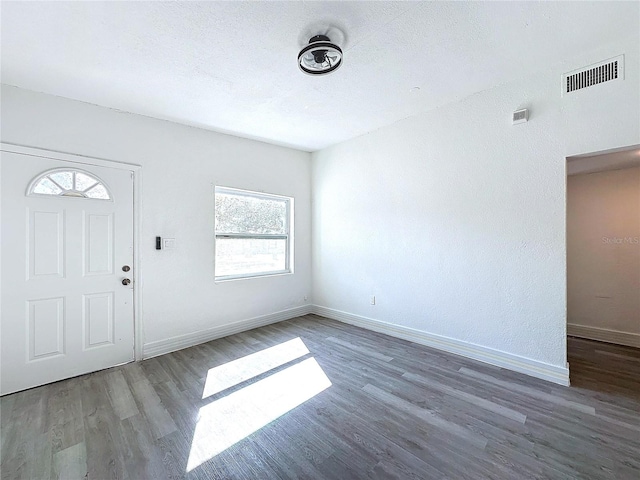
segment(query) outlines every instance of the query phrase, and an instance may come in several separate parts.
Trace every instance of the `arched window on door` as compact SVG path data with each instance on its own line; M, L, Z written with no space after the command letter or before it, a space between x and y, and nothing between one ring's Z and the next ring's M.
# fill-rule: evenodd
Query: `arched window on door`
M45 172L36 177L30 184L27 191L27 196L59 196L85 198L103 200L111 200L111 195L107 187L104 182L92 174L85 171L74 169L53 169Z

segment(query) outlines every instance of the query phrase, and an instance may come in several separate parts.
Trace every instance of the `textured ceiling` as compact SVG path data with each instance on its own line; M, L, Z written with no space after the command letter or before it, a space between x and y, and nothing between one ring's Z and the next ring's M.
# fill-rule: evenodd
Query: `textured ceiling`
M539 70L638 30L639 2L300 2L2 2L2 83L123 110L312 151L352 138L407 117ZM313 34L327 33L344 48L344 65L327 77L310 77L300 73L295 62L299 50Z

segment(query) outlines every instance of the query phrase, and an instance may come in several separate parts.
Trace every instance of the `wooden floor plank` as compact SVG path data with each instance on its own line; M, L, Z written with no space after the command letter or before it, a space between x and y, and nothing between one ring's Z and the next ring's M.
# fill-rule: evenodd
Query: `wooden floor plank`
M438 382L432 379L428 379L423 376L417 375L410 373L405 373L401 376L411 381L425 386L430 389L434 389L442 392L450 396L464 400L471 404L485 409L494 413L524 424L526 420L526 415L514 410L482 398L451 387Z
M139 412L129 386L122 372L117 370L115 370L106 374L107 386L107 393L112 406L117 416L122 420L138 414Z
M54 454L53 458L54 462L53 468L54 472L52 478L59 480L83 478L87 471L86 454L86 450L84 442L80 442Z
M572 387L563 387L503 369L313 315L307 315L137 363L125 365L3 397L0 402L2 479L62 478L183 479L357 479L362 478L443 479L515 478L530 479L640 479L640 350L574 338L568 340ZM196 433L203 408L312 358L332 385L309 398L302 395L289 412L245 430L250 433L210 458L195 455L204 451ZM252 355L294 339L304 342L310 353L282 363L276 357L262 366L246 363L262 356ZM238 383L209 396L204 385L210 371L229 373L228 368L214 370L224 364L238 365ZM314 378L300 378L301 385L281 385L274 399L297 395L305 382L313 388ZM251 407L231 404L230 417L252 426ZM264 399L235 395L259 409ZM188 464L192 451L199 462Z

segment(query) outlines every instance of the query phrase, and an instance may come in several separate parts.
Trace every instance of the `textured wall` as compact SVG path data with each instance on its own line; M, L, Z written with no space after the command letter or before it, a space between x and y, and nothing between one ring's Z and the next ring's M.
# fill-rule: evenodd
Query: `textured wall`
M142 164L142 227L141 250L143 322L146 343L214 327L303 305L303 298L310 293L310 155L303 152L112 110L63 98L2 86L2 141L23 145L138 164ZM213 265L214 200L213 189L215 184L292 196L295 200L295 275L259 278L215 284ZM155 235L176 239L176 249L155 251Z
M314 154L312 163L313 187L312 243L314 304L472 343L561 367L566 365L566 309L565 156L640 143L638 57L638 34L550 68L546 72L476 94L461 101L405 120ZM598 86L561 98L560 74L622 53L626 53L626 81ZM511 126L511 112L524 106L530 109L529 123ZM376 306L370 305L370 295L376 295Z
M621 170L570 176L567 183L567 264L568 322L572 324L640 334L640 167Z

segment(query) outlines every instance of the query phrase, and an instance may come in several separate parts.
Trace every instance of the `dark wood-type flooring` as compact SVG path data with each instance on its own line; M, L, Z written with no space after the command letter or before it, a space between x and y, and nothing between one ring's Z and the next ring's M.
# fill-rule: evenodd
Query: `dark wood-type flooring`
M572 386L568 388L316 316L308 315L137 363L125 365L3 397L1 401L2 479L162 479L166 478L233 479L323 478L479 479L640 479L640 350L572 338L568 339Z

